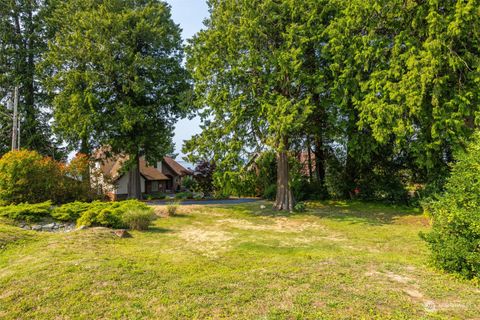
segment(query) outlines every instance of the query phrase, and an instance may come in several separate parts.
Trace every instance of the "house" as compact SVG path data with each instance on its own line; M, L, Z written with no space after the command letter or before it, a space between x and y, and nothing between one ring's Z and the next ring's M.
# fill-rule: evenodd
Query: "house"
M167 156L153 165L148 164L144 157L140 158L141 190L142 194L169 193L179 191L184 178L193 174L191 170L185 168L172 158ZM107 158L103 158L97 153L95 164L92 175L92 180L99 193L106 194L110 199L114 200L125 199L128 194L128 187L129 181L128 172L122 170L124 164L129 158L125 156L116 156Z

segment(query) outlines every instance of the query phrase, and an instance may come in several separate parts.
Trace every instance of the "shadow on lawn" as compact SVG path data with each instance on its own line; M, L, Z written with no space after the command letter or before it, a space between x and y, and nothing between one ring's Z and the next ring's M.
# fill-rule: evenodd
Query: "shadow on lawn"
M375 203L352 201L312 201L307 203L307 211L299 213L295 212L280 212L273 210L271 202L264 202L260 204L248 204L236 205L235 208L245 214L252 216L275 217L313 216L328 219L342 221L354 224L383 225L395 223L399 219L403 217L412 216L422 217L422 213L421 209ZM221 206L224 208L232 208L228 206ZM265 205L264 210L259 206Z
M144 232L149 233L162 234L169 233L173 233L174 231L175 230L165 228L155 227L150 227L149 229Z

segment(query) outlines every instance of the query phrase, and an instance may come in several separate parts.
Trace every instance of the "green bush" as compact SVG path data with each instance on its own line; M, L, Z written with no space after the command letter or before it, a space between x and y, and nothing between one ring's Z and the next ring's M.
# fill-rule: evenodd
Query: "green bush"
M138 209L134 210L130 210L124 213L122 217L123 222L129 229L134 230L147 230L151 224L155 217L152 209L147 210Z
M182 187L189 191L196 191L198 188L198 184L196 180L191 176L186 176L182 181Z
M34 151L22 150L7 153L0 158L0 201L10 204L27 203L39 203L50 200L55 204L62 203L66 203L75 200L88 200L92 198L91 188L89 182L82 178L88 169L89 162L87 156L78 156L71 161L68 165L56 161L48 157L45 157Z
M57 192L63 183L61 176L60 168L54 161L49 158L45 158L36 152L32 151L22 150L20 151L13 151L6 154L0 159L0 199L12 204L25 203L38 203L50 200L56 201Z
M162 200L166 198L166 194L162 193L152 193L151 196L153 200Z
M77 226L99 226L115 228L126 228L128 226L123 219L124 214L129 211L148 211L153 212L149 206L137 200L128 200L126 201L109 203L103 202L93 202L87 210L83 212L79 219L77 221Z
M275 200L277 191L277 187L276 184L272 184L267 187L266 187L264 191L263 196L264 199L272 201Z
M175 216L179 207L179 204L175 202L168 204L166 208L167 210L167 215L170 216Z
M32 222L41 220L41 218L48 216L50 213L52 204L50 200L42 203L34 204L23 203L18 205L12 205L0 207L0 216L15 220L23 220L28 222Z
M435 200L424 203L425 212L431 216L433 220L432 232L422 235L431 250L432 260L436 266L449 272L456 272L468 278L480 278L480 133L476 133L467 148L466 152L457 155L457 161L453 166L451 174L445 186L445 192Z
M302 202L297 203L294 207L294 211L297 212L305 212L306 210L306 204Z
M193 197L193 193L189 192L179 192L181 193L176 193L175 195L175 199L184 200L188 199L192 199Z
M91 203L79 202L77 201L70 203L54 208L51 213L51 216L55 219L63 221L76 221L82 214L84 212L88 210L93 206L100 205L105 205L101 202L95 202Z

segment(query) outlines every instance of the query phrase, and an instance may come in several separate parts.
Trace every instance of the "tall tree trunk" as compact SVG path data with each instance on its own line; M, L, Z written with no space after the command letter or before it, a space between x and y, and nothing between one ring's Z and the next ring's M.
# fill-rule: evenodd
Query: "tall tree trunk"
M141 187L140 162L140 158L138 154L134 156L135 162L132 166L129 171L128 196L129 199L135 199L142 200Z
M284 210L289 211L293 211L294 205L294 201L292 191L290 187L289 180L289 173L288 156L286 151L282 151L277 153L277 189L276 200L273 208L280 211Z

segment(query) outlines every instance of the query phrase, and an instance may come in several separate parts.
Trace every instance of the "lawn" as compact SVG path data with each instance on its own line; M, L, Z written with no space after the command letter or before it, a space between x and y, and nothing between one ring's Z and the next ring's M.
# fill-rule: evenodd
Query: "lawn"
M0 224L0 319L219 319L223 318L246 319L480 319L480 288L473 283L435 270L428 266L427 248L418 233L429 229L428 220L413 210L352 202L325 202L310 204L308 213L279 216L269 209L261 209L262 203L210 207L194 206L181 208L179 216L158 219L148 232L132 232L133 238L118 239L107 229L95 228L62 234L38 233Z

